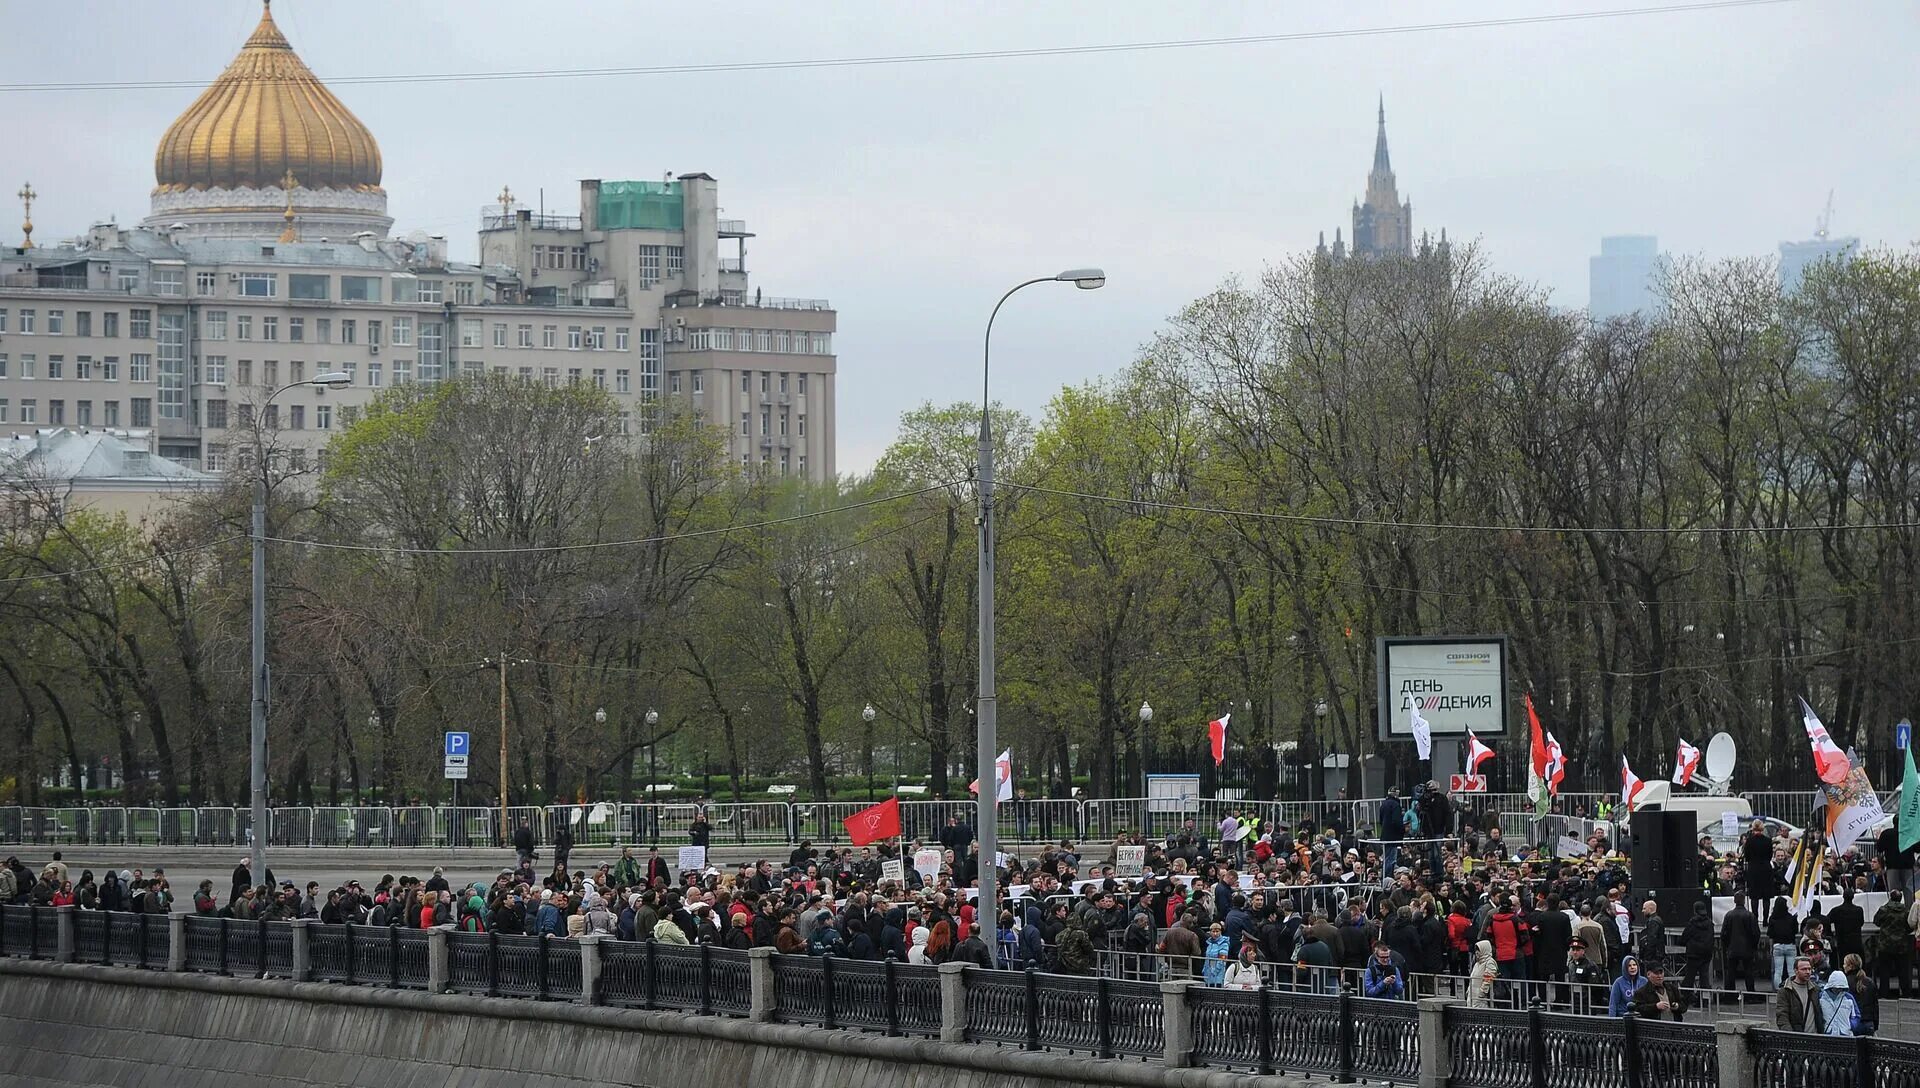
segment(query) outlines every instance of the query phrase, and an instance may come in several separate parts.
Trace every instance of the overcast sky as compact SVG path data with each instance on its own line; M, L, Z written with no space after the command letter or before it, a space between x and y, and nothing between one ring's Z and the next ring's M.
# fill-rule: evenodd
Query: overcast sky
M1669 253L1770 254L1781 240L1808 238L1831 188L1835 233L1902 247L1920 239L1912 59L1920 53L1920 7L1908 0L1799 0L1786 4L1569 22L1156 51L805 70L336 87L381 143L394 228L448 234L456 257L473 258L478 209L508 183L520 198L572 214L581 177L642 179L702 169L719 179L723 209L755 230L748 267L767 294L829 297L839 311L839 466L867 469L911 406L977 397L980 331L998 292L1021 279L1087 263L1108 269L1106 291L1032 288L1003 313L996 336L995 398L1038 415L1057 387L1117 371L1168 315L1202 292L1343 228L1371 161L1376 95L1385 94L1394 169L1421 229L1480 240L1499 270L1546 286L1561 305L1585 305L1587 258L1605 233L1655 233ZM1634 1L1395 3L728 4L279 1L275 19L318 76L577 68L940 53L1373 28L1633 6ZM41 194L33 213L42 242L69 237L109 214L131 224L146 215L155 142L197 89L0 92L0 173L12 212L0 216L0 241L18 242L13 190L29 179ZM0 82L214 78L243 43L259 12L249 0L163 4L73 0L6 5Z

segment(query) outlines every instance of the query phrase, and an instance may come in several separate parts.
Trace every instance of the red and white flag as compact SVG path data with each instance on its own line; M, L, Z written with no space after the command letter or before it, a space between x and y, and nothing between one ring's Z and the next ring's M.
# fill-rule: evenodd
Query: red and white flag
M1803 721L1810 744L1818 779L1830 785L1838 785L1846 780L1851 770L1851 764L1844 752L1837 747L1819 718L1802 696L1799 701L1803 712Z
M1010 748L1000 754L996 761L996 802L1001 803L1011 802L1013 796L1013 789ZM978 778L969 782L968 791L977 796L979 791Z
M1557 795L1565 776L1566 761L1562 747L1550 731L1546 736L1548 756L1547 772L1549 785L1552 792Z
M1227 713L1207 724L1213 758L1217 766L1224 764L1228 730L1231 714Z
M1469 743L1465 761L1467 774L1479 774L1481 765L1495 757L1495 751L1484 744L1469 730L1467 735Z
M1622 803L1631 813L1638 798L1645 789L1646 783L1632 772L1626 756L1622 755Z
M1673 784L1680 786L1688 786L1701 761L1702 752L1680 737L1675 758L1672 779Z

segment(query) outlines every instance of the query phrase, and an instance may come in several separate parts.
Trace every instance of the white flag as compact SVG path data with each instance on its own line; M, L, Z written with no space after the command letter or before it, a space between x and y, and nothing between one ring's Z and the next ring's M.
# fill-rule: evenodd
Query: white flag
M1427 761L1432 759L1432 738L1430 724L1421 714L1416 700L1410 703L1410 728L1416 744L1417 753L1420 760Z

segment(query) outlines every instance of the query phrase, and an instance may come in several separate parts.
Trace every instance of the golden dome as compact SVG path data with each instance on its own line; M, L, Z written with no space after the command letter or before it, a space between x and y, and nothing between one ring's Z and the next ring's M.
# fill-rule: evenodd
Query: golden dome
M156 180L160 191L218 188L278 189L289 170L303 189L379 190L382 168L378 146L368 129L317 79L295 53L274 22L268 1L259 25L226 70L168 129L156 152Z

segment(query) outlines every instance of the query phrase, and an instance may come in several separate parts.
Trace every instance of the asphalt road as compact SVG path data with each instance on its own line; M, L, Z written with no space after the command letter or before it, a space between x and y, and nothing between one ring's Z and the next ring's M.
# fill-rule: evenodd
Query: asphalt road
M267 866L277 880L291 880L303 888L310 879L328 890L354 878L369 888L383 875L427 877L439 865L455 887L472 881L489 882L516 861L512 851L489 848L324 848L276 847L267 852ZM142 869L149 877L157 866L164 869L178 904L190 904L192 893L202 879L210 879L223 903L231 886L233 870L247 852L244 847L186 847L75 846L58 848L76 881L83 870L92 869L97 881L109 867L118 870ZM715 864L733 864L764 858L784 863L789 847L713 847L708 858ZM569 859L570 869L588 869L619 858L618 847L589 846L575 849ZM27 868L36 872L50 860L56 848L41 846L0 846L0 858L16 855ZM550 865L553 857L549 848L540 851L540 866ZM635 849L636 858L646 858L645 849ZM673 851L661 851L673 863Z

